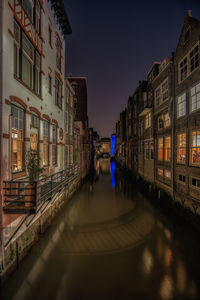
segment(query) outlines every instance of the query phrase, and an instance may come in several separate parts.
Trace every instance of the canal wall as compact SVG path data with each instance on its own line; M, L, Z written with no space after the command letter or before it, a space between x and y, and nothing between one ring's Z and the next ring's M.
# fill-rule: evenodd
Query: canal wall
M165 215L169 218L174 218L175 215L179 220L181 225L186 223L194 228L194 230L200 230L200 207L198 203L195 206L193 201L188 198L187 201L183 201L183 199L176 198L173 193L169 190L169 191L156 184L155 182L150 182L146 180L140 176L134 176L132 172L128 169L123 166L118 162L116 162L117 168L119 172L124 179L126 181L132 184L143 194L150 200L152 204L162 211L164 215Z
M18 225L20 227L16 234L14 235L12 239L4 249L3 258L2 262L0 266L0 286L4 283L11 273L13 271L18 267L21 261L27 254L30 250L33 245L39 240L41 236L47 229L61 210L64 205L66 205L72 197L78 190L80 187L82 182L80 176L73 180L69 186L54 197L51 201L47 203L45 207L41 207L38 213L34 215L25 216L21 216L18 221L15 229L14 223L10 231L14 231L15 231ZM4 232L5 236L4 245L6 245L6 243L9 238L9 235L6 231ZM7 231L10 230L7 227ZM12 236L12 232L10 234Z

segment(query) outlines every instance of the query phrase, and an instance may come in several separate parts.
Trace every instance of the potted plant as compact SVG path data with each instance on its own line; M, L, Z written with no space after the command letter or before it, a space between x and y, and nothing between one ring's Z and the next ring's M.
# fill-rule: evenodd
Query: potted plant
M27 185L26 196L26 201L29 203L26 203L26 206L32 206L32 203L29 202L34 202L35 199L33 198L35 197L31 196L35 194L35 186L36 182L39 178L44 169L40 167L41 163L41 159L38 151L34 150L30 150L28 154L28 158L27 167L29 179L30 183ZM36 192L38 192L37 190Z

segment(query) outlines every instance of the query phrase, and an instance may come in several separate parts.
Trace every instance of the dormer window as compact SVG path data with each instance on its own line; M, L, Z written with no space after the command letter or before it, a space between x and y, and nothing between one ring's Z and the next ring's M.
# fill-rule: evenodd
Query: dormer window
M185 32L184 37L184 42L185 44L188 40L190 36L190 28L187 28L189 29Z

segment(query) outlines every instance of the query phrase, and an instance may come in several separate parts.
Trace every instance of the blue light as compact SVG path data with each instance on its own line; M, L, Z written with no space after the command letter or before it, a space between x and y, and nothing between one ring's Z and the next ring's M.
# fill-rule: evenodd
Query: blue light
M115 152L116 136L113 134L112 137L112 142L111 155L114 156Z
M112 187L115 187L116 186L115 175L115 161L112 161L111 166L111 173Z

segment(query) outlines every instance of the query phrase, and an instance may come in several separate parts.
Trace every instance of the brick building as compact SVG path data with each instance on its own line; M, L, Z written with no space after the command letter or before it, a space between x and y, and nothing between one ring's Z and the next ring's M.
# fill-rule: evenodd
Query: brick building
M200 21L192 17L189 10L186 16L185 16L181 34L176 49L171 58L166 58L161 62L154 63L148 74L147 78L146 95L139 97L136 91L128 101L127 132L128 139L122 139L120 126L122 126L121 117L116 126L116 136L118 153L122 147L126 149L123 160L128 161L127 166L135 176L139 175L140 177L159 190L165 191L174 199L189 207L194 211L200 212L199 206L200 194L200 67L200 44L199 40L200 34ZM118 155L119 163L123 162ZM133 125L131 130L131 121L132 119Z

